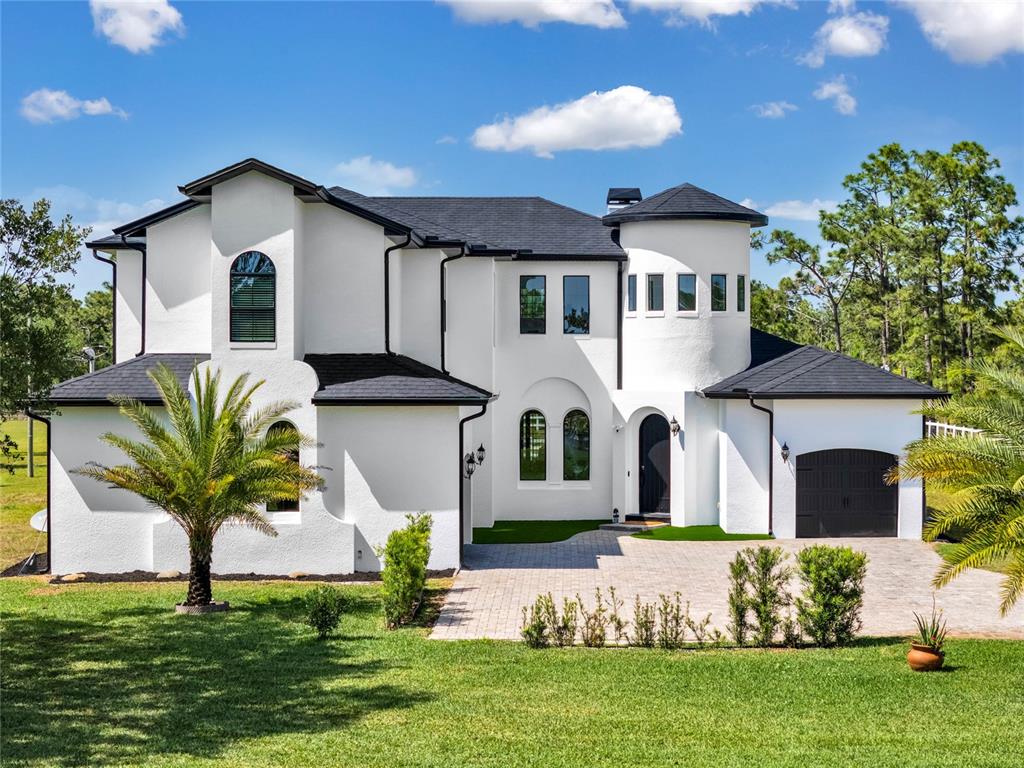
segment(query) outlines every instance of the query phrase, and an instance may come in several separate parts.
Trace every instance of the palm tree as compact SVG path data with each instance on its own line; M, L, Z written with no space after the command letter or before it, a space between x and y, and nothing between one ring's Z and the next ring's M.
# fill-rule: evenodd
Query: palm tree
M190 558L189 586L185 606L202 606L211 603L211 565L214 536L226 522L242 523L274 537L278 534L263 513L267 502L294 500L307 491L322 488L322 480L313 468L304 467L295 460L299 447L315 443L294 429L267 429L297 405L291 402L278 402L254 410L251 399L264 381L248 386L248 373L237 378L220 399L220 372L200 378L198 368L193 373L195 404L170 368L160 365L149 373L161 395L168 420L134 399L114 398L121 411L141 432L146 441L140 442L109 432L99 438L123 452L133 463L109 467L93 462L75 472L140 495L148 504L167 513L187 534Z
M890 474L889 481L918 478L949 496L949 501L924 530L928 540L951 531L964 531L962 542L951 548L933 581L936 587L943 586L968 569L998 563L1009 562L1001 588L1001 612L1005 615L1024 592L1024 369L981 362L974 370L977 375L977 389L944 402L930 402L921 412L937 421L979 429L975 434L923 438L908 445L906 458ZM996 331L1017 354L1024 354L1024 328L1010 327Z

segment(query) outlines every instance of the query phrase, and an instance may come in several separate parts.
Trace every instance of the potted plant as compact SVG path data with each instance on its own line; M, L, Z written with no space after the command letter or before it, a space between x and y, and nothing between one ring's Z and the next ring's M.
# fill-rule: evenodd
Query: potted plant
M907 661L913 671L934 671L940 669L944 662L944 653L943 648L947 633L947 627L941 610L936 611L935 602L933 596L933 608L930 616L926 618L916 613L914 614L918 632L917 636L911 643L911 649L907 655Z

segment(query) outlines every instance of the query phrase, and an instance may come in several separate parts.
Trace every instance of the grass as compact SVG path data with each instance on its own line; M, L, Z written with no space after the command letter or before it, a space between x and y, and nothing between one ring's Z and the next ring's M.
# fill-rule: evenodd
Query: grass
M1004 574L1008 573L1011 559L1007 558L1006 559L983 566L979 566L979 569L992 571L993 572ZM935 542L933 545L938 554L944 559L948 560L951 553L958 544L949 542Z
M312 584L287 582L215 582L215 595L232 603L229 613L198 618L173 615L169 607L183 596L183 584L49 585L39 577L0 580L3 706L0 715L0 752L5 766L321 766L342 760L359 766L646 766L650 765L723 766L976 766L1021 765L1024 757L1019 727L1024 715L1024 642L954 639L947 645L948 674L910 673L903 639L870 639L846 649L786 651L575 649L532 651L517 643L429 641L422 626L389 633L382 629L377 586L343 587L355 603L332 640L320 643L302 622L302 597Z
M601 524L609 523L607 518L597 520L540 520L498 521L490 528L473 528L473 544L542 543L562 541L582 532L598 529Z
M746 534L738 533L734 534L726 533L717 525L704 525L680 527L670 526L643 531L632 535L637 538L665 541L732 541L755 540L769 540L773 538L770 534Z
M0 571L28 557L40 540L40 534L29 526L31 516L46 506L47 438L45 426L37 423L34 432L35 477L28 478L24 457L17 463L13 474L0 469ZM0 421L0 435L7 434L18 443L19 449L23 452L27 450L27 420ZM41 542L45 550L45 539Z

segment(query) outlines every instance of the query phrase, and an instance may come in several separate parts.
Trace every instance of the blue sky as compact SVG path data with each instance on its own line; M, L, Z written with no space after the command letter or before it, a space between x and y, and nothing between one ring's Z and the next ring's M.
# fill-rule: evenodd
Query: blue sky
M1024 16L1019 5L977 5L960 15L960 3L777 3L749 0L675 1L650 9L647 0L518 1L487 5L416 2L335 3L161 2L128 18L107 3L4 2L2 12L2 194L28 201L43 194L101 235L111 227L180 198L176 186L247 156L255 156L321 183L340 183L368 193L459 195L540 195L594 213L602 213L608 186L638 186L647 194L687 181L770 212L772 225L814 235L805 211L841 198L841 181L870 151L892 140L914 148L947 149L955 140L978 140L1002 160L1006 177L1024 189ZM75 280L78 293L96 286L109 273L85 258ZM754 257L753 276L774 282L785 270Z

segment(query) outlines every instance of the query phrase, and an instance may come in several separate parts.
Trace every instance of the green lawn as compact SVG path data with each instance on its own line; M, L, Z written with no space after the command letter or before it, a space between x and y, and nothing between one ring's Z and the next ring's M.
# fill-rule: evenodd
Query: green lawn
M232 601L229 614L201 617L176 616L169 607L183 596L183 584L49 585L37 577L1 581L2 629L0 747L4 766L369 766L733 766L1005 766L1024 762L1020 725L1024 718L1024 642L952 640L947 649L952 672L926 675L908 671L903 640L867 640L849 649L789 651L530 650L518 643L429 641L421 626L387 634L381 627L376 586L345 587L356 602L335 639L318 643L301 621L301 600L310 583L215 582L215 595Z
M731 541L754 540L769 540L774 538L767 534L732 534L726 533L717 525L679 527L671 526L644 531L634 534L634 537L639 538L666 541Z
M979 567L982 569L1004 574L1008 572L1010 562L1009 558L1002 561L994 563L990 565ZM946 560L947 556L958 544L947 542L935 542L933 545L936 551Z
M608 519L597 520L547 520L497 521L492 528L473 528L473 544L524 543L544 543L562 541L584 531L597 530L599 525L609 523Z
M0 571L29 556L37 543L40 534L30 527L28 522L32 515L46 506L47 438L45 426L37 423L34 432L35 477L28 478L23 457L12 474L0 469ZM0 434L8 434L17 442L23 454L27 451L27 420L0 421ZM45 551L45 540L41 543Z

